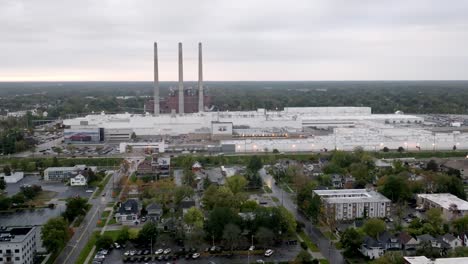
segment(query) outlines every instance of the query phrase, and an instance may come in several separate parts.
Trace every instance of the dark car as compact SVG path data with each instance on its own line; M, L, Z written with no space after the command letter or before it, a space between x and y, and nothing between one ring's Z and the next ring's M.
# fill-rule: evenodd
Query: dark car
M150 251L146 249L146 250L143 251L143 255L147 255L151 252Z
M158 261L162 261L164 258L164 256L163 255L159 255L157 259Z

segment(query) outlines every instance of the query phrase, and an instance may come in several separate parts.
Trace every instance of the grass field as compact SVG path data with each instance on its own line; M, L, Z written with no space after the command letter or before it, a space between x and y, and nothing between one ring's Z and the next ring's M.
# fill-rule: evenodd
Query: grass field
M95 244L99 233L98 231L94 231L87 243L81 252L76 263L77 264L83 264L91 251L92 248Z

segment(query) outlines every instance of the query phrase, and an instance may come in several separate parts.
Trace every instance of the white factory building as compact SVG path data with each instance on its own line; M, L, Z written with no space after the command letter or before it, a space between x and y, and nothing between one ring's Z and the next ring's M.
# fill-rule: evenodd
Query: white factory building
M451 149L455 146L459 149L468 149L468 135L457 132L447 133L436 133L416 127L424 122L422 117L405 114L399 111L393 114L372 114L371 107L286 107L280 111L261 109L254 111L212 112L204 112L203 94L202 47L200 42L198 48L198 88L200 113L184 113L184 95L182 44L179 42L179 56L178 109L171 109L171 114L160 114L160 107L157 44L154 42L154 114L104 114L94 114L63 121L65 127L64 136L66 143L72 143L129 142L133 133L139 136L173 136L188 135L190 139L207 139L220 142L221 149L231 152L253 152L270 151L274 149L287 152L296 151L314 151L339 149L347 151L359 146L367 150L379 150L385 147L392 149L403 147L409 150L444 150ZM173 146L165 146L162 141L159 146L152 146L162 151ZM320 132L314 133L310 132L311 128ZM137 149L142 146L134 145Z

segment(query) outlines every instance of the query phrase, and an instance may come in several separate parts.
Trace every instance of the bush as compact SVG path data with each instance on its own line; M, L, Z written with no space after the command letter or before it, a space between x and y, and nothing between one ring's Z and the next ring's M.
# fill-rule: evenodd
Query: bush
M307 245L303 240L300 244L301 248L306 250L307 249Z

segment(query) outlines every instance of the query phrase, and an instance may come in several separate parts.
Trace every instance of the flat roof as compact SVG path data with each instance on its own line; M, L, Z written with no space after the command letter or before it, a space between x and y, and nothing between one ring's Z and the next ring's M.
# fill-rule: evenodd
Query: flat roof
M362 189L338 189L334 190L314 190L313 192L317 195L321 196L325 200L330 203L339 203L352 202L358 200L361 202L391 202L388 198L377 192L372 190Z
M451 206L456 205L459 211L460 210L468 210L468 202L459 198L454 195L447 193L437 193L435 194L418 194L417 196L431 201L432 202L437 204L445 209L450 209Z
M432 260L424 256L405 256L404 258L407 263L412 264L451 264L468 263L468 257L445 258L438 258L434 260Z
M0 230L0 244L3 243L19 243L23 241L34 229L34 227L9 227L1 229Z

